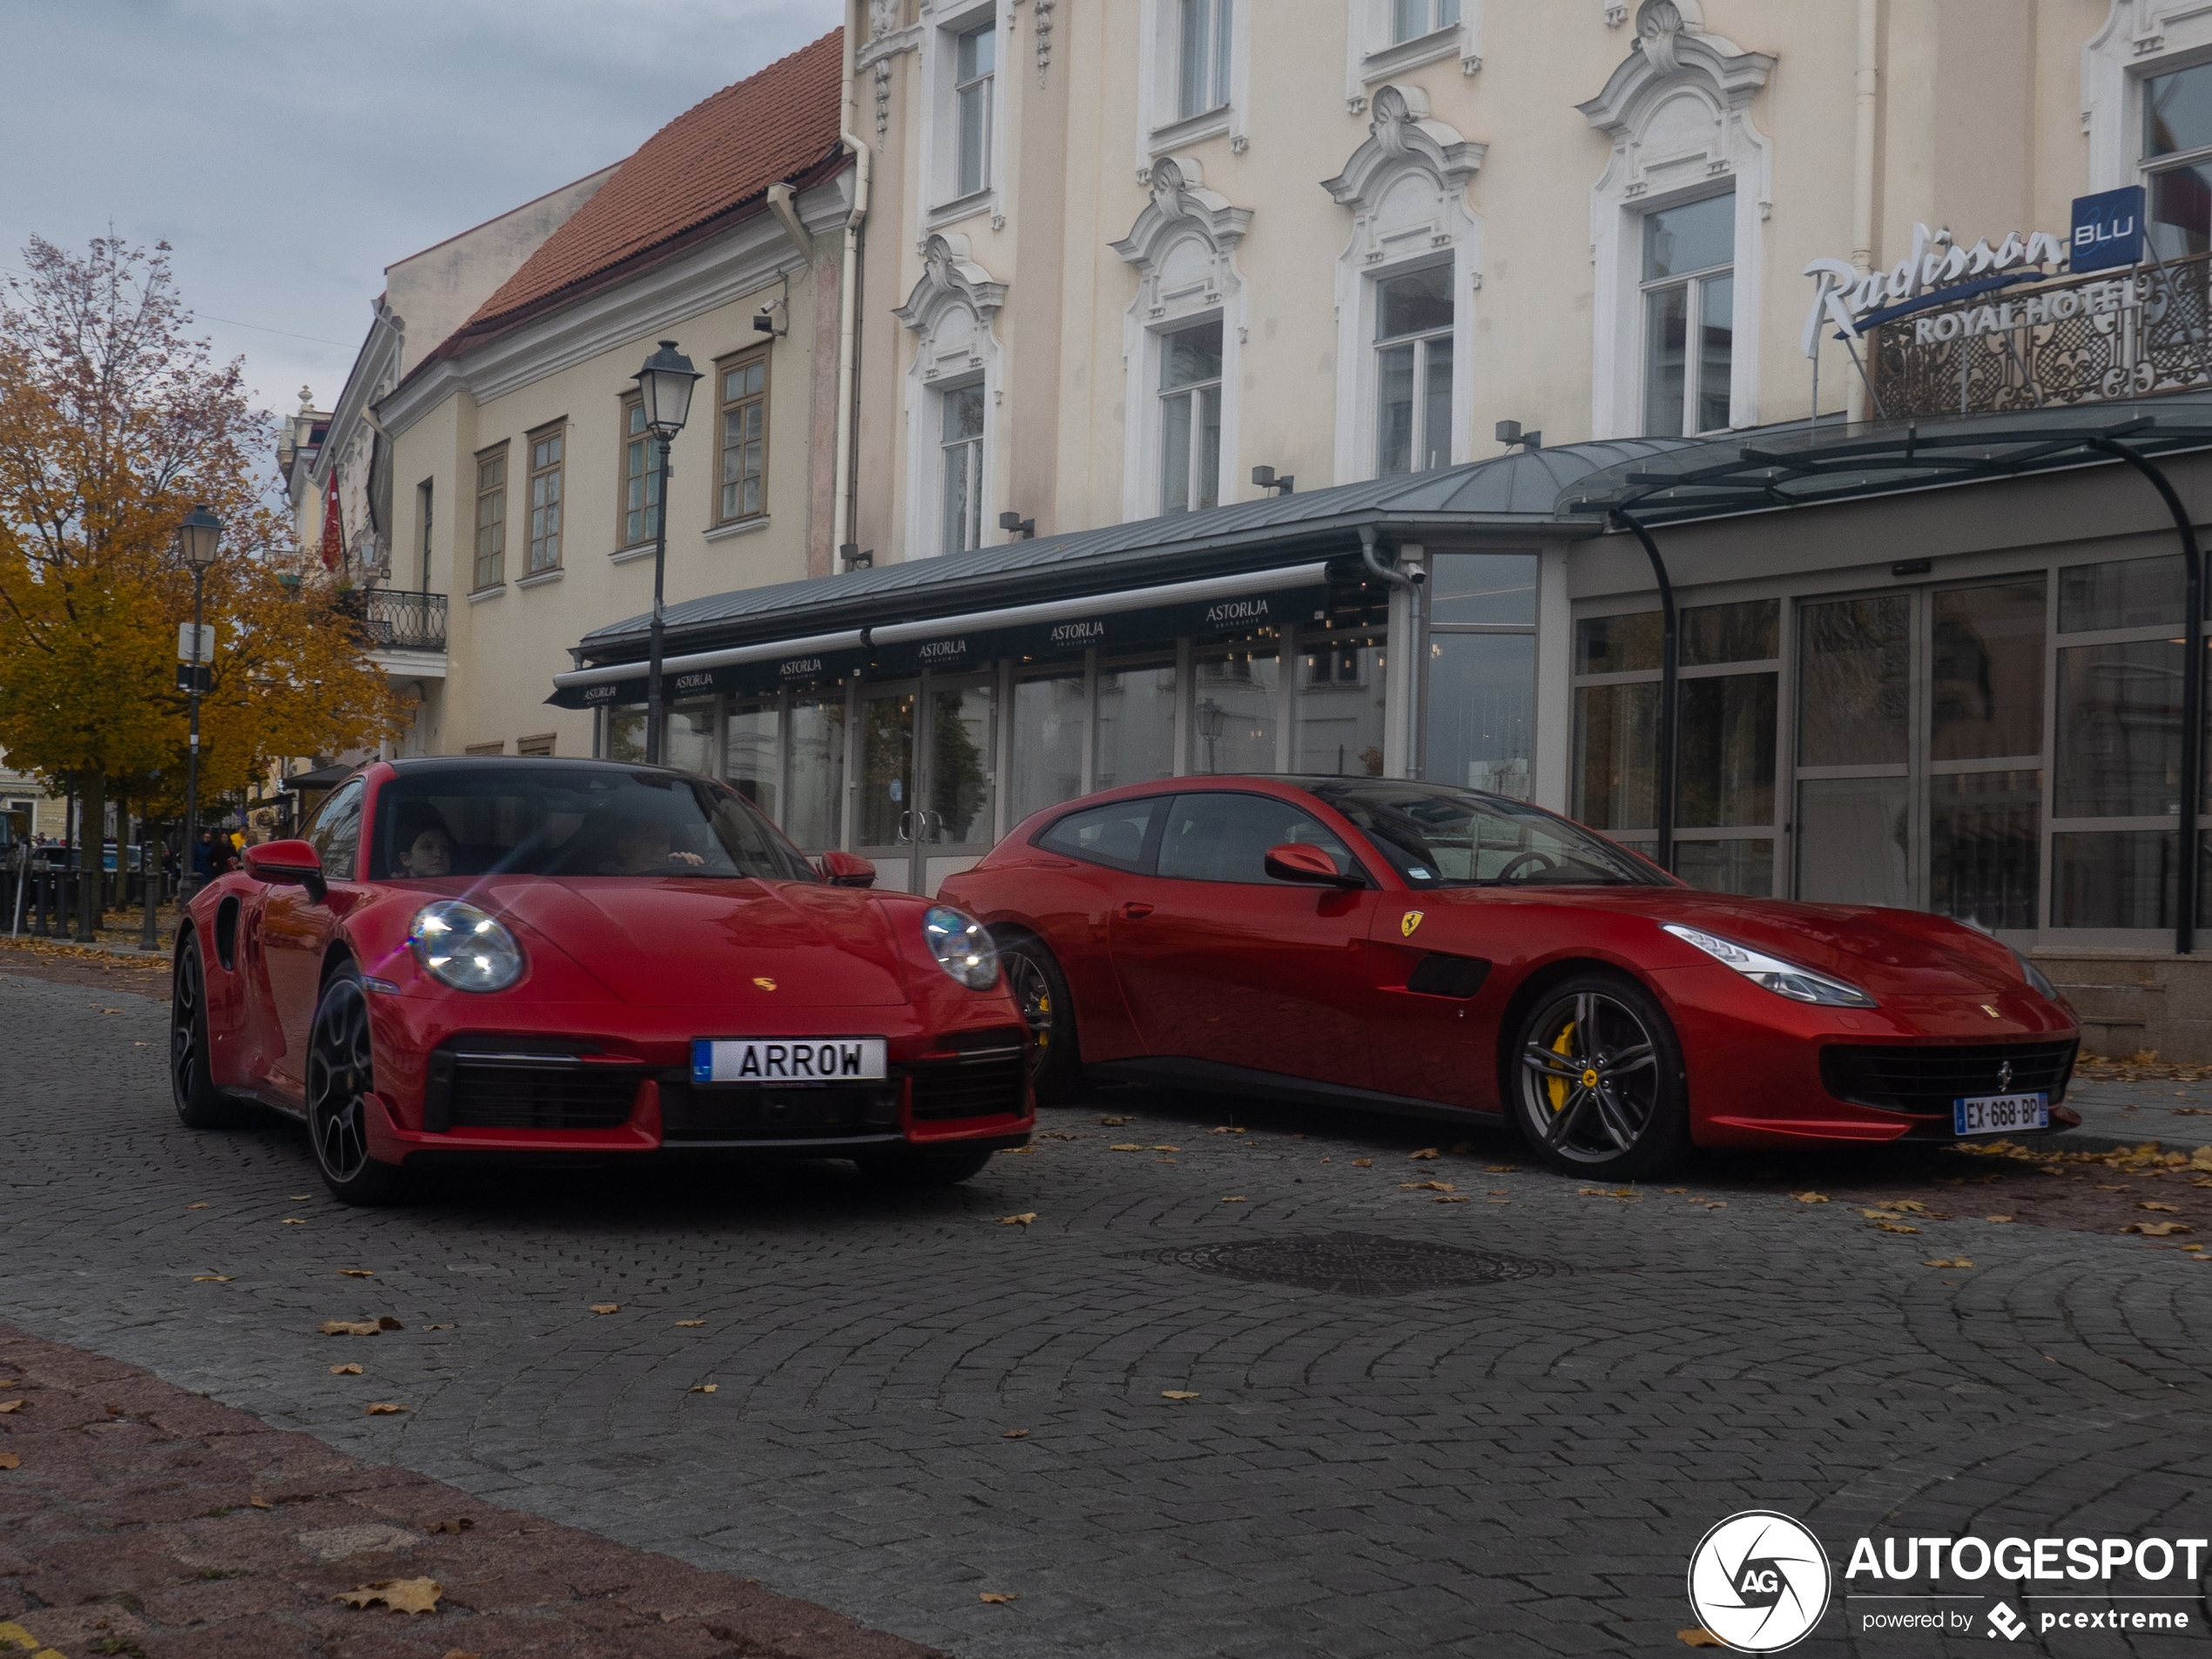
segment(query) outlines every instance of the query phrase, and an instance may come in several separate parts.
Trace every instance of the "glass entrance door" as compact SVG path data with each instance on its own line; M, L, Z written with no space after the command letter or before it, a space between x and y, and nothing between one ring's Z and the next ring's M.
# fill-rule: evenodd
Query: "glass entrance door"
M995 773L995 685L989 679L936 680L926 679L923 692L927 712L919 745L919 811L914 821L915 880L911 890L934 894L940 882L977 861L992 846Z
M868 687L860 700L859 786L854 829L855 851L877 864L879 887L904 891L915 891L914 829L917 811L914 740L918 687Z

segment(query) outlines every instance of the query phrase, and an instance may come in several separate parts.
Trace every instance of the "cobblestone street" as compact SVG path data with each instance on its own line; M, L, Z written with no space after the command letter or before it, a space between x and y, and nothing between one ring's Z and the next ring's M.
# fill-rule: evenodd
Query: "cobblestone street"
M347 1454L762 1585L965 1657L1680 1652L1686 1557L1716 1521L1754 1505L1797 1515L1842 1555L1859 1532L2203 1534L2212 1455L2212 1272L2178 1241L2121 1233L2155 1197L2182 1222L2212 1214L2193 1176L1932 1155L1697 1161L1669 1190L1594 1190L1534 1169L1511 1139L1411 1124L1254 1112L1229 1099L1116 1096L1042 1115L1038 1143L953 1192L887 1199L836 1164L482 1179L381 1212L328 1200L294 1130L192 1135L176 1126L163 1072L165 1006L131 991L11 974L0 963L0 1323L125 1361ZM2212 1136L2202 1083L2092 1083L2087 1117L2185 1150ZM1933 1637L1846 1638L1836 1611L1802 1652L1950 1652ZM2097 1635L2042 1651L2182 1651L2177 1640ZM1463 1254L1390 1256L1378 1246L1259 1250L1347 1234ZM391 1317L401 1326L373 1338L319 1335L318 1323ZM1890 1231L1848 1198L1921 1203Z

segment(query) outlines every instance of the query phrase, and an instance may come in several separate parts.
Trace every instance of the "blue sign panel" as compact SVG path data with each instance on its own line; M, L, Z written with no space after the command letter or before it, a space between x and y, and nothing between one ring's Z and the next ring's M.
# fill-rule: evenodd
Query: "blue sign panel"
M2070 239L2070 269L2074 273L2135 265L2142 256L2145 191L2140 184L2074 199L2072 206L2072 232Z

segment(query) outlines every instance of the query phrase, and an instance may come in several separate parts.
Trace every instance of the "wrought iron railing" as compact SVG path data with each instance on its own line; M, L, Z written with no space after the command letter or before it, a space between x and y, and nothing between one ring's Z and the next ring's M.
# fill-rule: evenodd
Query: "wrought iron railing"
M447 596L387 589L343 590L339 597L339 610L356 619L369 650L397 650L443 652L447 643Z
M2212 386L2212 344L2206 327L2212 313L2212 254L2006 288L1892 320L1871 331L1866 344L1869 374L1884 416L1892 419L2008 411L2185 391Z

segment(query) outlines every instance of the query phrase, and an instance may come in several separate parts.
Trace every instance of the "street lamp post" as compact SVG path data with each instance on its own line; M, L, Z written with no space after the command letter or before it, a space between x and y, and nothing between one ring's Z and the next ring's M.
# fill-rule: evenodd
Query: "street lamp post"
M671 502L671 448L673 437L685 426L696 381L702 377L689 359L678 353L674 341L661 341L658 350L648 359L637 374L645 427L658 443L660 469L660 498L656 516L653 597L650 631L646 761L658 765L663 759L662 665L664 649L664 591L667 516Z
M199 830L197 790L203 652L200 647L205 574L214 561L223 526L221 521L203 504L196 506L180 523L177 543L181 558L191 568L194 584L192 659L188 664L189 734L186 775L185 840L180 863L180 904L198 889L193 864Z

